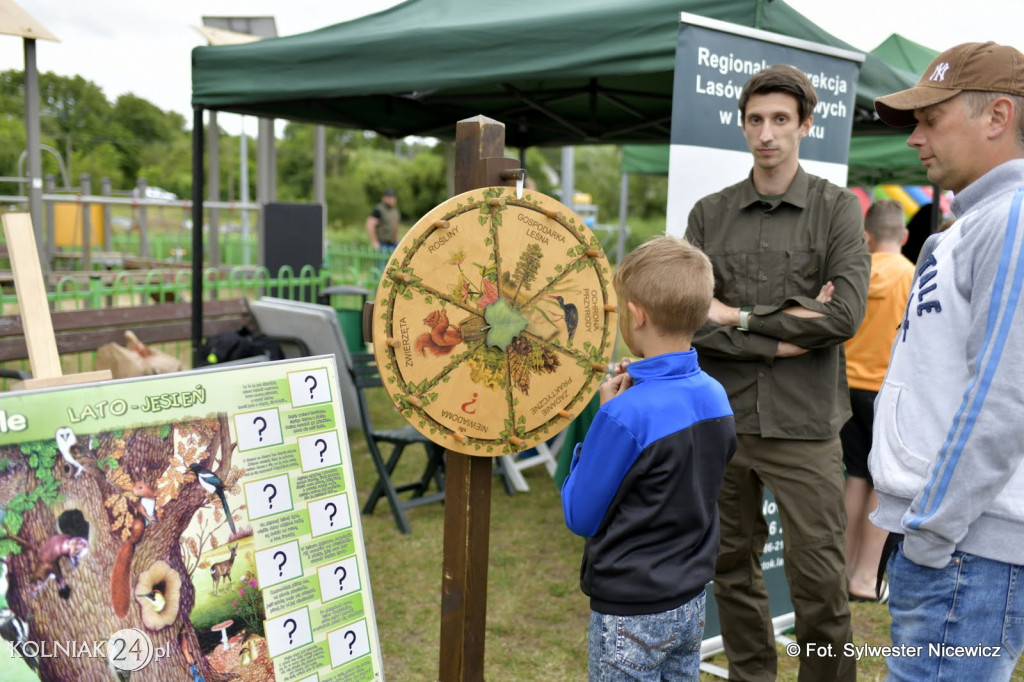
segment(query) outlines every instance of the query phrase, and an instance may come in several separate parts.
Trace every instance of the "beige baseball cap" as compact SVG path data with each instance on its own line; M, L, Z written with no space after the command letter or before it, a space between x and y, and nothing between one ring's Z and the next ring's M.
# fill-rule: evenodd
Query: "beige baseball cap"
M914 87L875 99L874 107L882 121L891 126L910 126L916 124L914 110L940 103L966 90L1000 92L1024 97L1024 54L1012 47L989 42L979 43L965 43L946 50L933 60Z

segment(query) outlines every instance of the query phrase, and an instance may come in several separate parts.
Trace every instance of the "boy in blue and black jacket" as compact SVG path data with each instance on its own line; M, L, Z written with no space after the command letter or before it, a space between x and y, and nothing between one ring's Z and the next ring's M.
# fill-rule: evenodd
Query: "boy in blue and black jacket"
M659 237L646 242L625 257L615 273L614 285L619 301L619 327L629 351L639 358L601 384L601 407L582 444L577 445L561 495L566 523L574 533L587 537L581 569L581 590L590 597L592 611L588 640L590 680L697 679L705 615L705 585L713 578L719 546L717 500L727 462L737 448L733 414L723 387L700 369L690 339L707 318L715 284L709 258L681 238Z

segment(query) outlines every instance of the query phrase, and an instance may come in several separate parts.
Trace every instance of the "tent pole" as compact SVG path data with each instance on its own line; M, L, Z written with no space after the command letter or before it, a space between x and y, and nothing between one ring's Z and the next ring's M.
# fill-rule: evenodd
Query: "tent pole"
M44 239L44 217L42 196L43 190L43 180L41 154L40 113L38 71L36 59L36 40L26 36L23 40L24 54L24 101L28 180L29 210L40 262L45 272L50 272L52 265L53 241L47 243Z
M192 319L191 323L192 361L193 368L201 366L203 362L200 349L202 342L203 304L203 192L204 179L203 166L204 159L203 110L202 106L195 106L193 120L193 158L192 169L193 173L192 190Z

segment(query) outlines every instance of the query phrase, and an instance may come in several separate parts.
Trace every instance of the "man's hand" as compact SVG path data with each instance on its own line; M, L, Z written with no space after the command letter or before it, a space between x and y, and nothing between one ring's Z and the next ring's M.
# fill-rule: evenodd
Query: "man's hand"
M629 374L624 372L624 373L609 377L600 385L600 404L603 405L612 399L620 395L632 386L632 380Z
M782 310L785 313L794 316L804 318L813 318L824 317L825 315L819 312L810 310L801 306L793 306ZM830 303L835 290L834 286L830 280L823 285L815 299L819 303ZM781 356L785 358L790 356Z
M711 304L708 317L713 323L725 326L739 326L739 308L729 306L724 304L716 298L713 298Z
M829 281L824 284L815 300L821 303L826 303L831 302L835 289L835 287L831 281Z
M779 341L775 355L778 358L784 358L795 357L807 353L807 350L792 343L784 341ZM805 310L802 307L801 310Z

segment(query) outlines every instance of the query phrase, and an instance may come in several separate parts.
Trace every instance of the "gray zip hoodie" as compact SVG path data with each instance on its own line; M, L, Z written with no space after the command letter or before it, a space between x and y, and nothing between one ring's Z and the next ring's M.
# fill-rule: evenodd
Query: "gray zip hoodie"
M1020 299L1024 286L1024 162L1019 158L996 167L957 194L951 208L958 219L947 231L929 238L920 255L904 319L893 347L889 369L876 400L873 445L868 462L880 502L871 519L883 529L905 534L903 549L908 558L921 565L940 568L948 564L955 550L1014 564L1024 564L1024 438L1024 303Z

